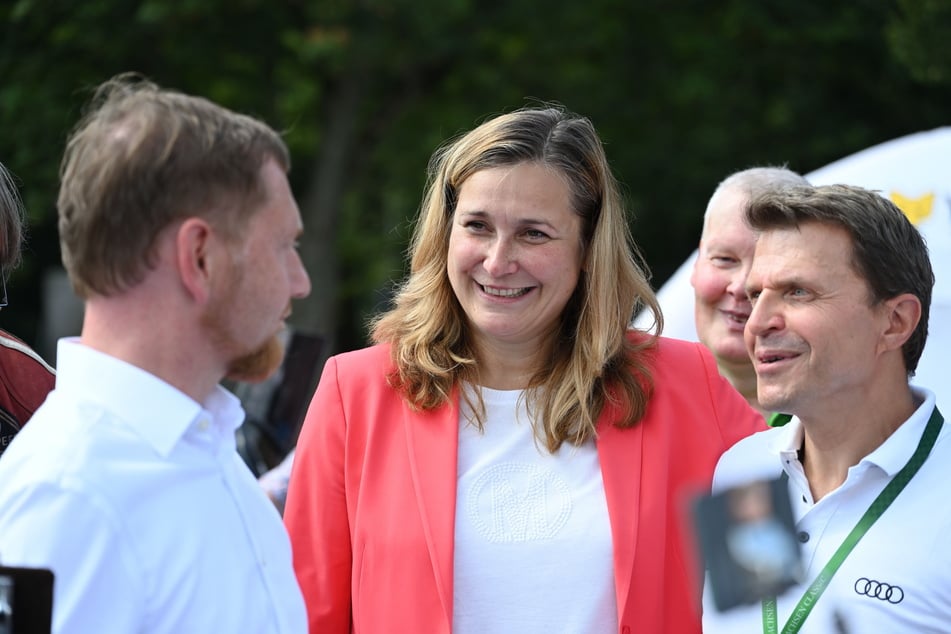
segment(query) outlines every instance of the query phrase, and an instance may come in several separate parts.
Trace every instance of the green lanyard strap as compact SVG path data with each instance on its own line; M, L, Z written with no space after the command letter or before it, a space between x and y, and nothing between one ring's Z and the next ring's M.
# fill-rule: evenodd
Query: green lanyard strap
M874 501L804 593L783 629L781 634L794 634L798 632L833 576L859 541L896 498L921 467L934 445L943 422L943 417L935 407L915 451L907 463L894 477ZM765 634L776 634L778 625L776 598L767 598L762 601L763 629Z

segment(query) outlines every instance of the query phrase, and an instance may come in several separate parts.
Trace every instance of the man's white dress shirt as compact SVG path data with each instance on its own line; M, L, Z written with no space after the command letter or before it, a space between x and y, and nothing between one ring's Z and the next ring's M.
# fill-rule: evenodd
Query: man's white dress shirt
M279 515L236 452L234 432L245 416L238 399L220 387L202 404L145 371L70 340L59 341L56 387L0 460L0 560L6 565L52 568L54 575L54 632L83 634L216 632L297 633L306 632L305 606L292 569L289 541Z

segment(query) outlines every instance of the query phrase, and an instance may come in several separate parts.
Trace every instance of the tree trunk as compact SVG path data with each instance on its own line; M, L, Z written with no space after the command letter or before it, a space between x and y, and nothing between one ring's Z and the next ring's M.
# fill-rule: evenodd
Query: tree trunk
M291 323L295 329L324 337L324 358L335 350L339 283L340 277L337 247L337 226L346 178L346 166L350 163L356 133L359 105L363 94L364 80L363 73L351 72L343 75L342 82L333 94L317 159L314 165L307 192L300 205L304 228L300 249L303 262L310 276L312 289L308 297L295 302Z

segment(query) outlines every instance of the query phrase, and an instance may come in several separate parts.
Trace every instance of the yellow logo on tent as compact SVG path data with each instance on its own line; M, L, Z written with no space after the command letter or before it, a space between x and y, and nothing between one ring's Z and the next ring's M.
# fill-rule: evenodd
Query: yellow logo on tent
M891 192L890 197L893 203L897 205L915 226L924 220L931 216L934 202L934 193L929 193L923 196L916 198L906 197L897 192Z

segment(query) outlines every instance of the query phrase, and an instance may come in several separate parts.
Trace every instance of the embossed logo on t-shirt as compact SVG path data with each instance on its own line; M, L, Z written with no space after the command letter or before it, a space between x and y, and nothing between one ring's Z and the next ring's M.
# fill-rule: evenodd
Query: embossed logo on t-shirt
M466 514L477 531L492 543L551 540L567 524L572 508L572 501L568 484L553 471L535 465L520 463L505 463L489 467L474 480L468 492Z

